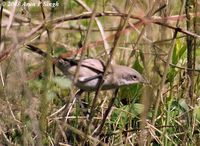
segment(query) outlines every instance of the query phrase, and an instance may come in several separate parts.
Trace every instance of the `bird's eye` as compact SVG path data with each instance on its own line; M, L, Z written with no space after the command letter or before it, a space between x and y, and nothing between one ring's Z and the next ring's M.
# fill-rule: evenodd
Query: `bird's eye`
M135 75L131 76L135 79L138 77Z

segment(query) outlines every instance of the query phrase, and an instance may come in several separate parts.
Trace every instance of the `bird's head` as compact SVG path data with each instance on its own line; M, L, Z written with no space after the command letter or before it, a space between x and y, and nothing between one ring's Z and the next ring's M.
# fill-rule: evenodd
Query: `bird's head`
M68 73L68 69L72 66L70 62L71 61L66 59L60 58L54 58L54 61L53 61L56 66L64 73L62 74L67 74Z
M126 66L120 66L118 67L117 68L116 75L117 79L116 79L118 83L119 86L127 85L136 84L142 84L146 83L145 84L149 82L137 71L136 70Z
M130 75L131 77L131 81L134 83L147 84L148 82L139 72L133 69L132 70L132 71Z

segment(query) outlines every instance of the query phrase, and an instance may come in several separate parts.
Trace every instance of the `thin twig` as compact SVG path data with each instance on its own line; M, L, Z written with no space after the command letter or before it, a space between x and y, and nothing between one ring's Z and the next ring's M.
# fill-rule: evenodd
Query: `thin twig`
M29 23L30 22L27 18L20 16L15 15L14 18L15 21L19 23ZM3 11L3 13L6 15L4 16L10 17L11 13L10 11L4 8ZM3 7L3 6L2 5L2 7Z
M167 63L165 65L164 72L161 82L159 91L157 95L157 99L154 112L152 120L152 125L155 126L156 119L158 111L159 106L161 101L163 100L162 96L163 90L165 83L169 67L172 56L172 55L176 41L177 34L179 29L178 30L179 26L178 28L179 24L179 20L178 19L176 26L177 26L173 35L172 45L171 46L168 54ZM184 1L182 6L180 10L180 15L182 14L184 6L184 2L186 1Z
M66 104L60 108L55 112L53 113L49 116L47 117L51 118L55 116L59 113L63 111L66 107Z
M137 23L146 24L146 25L152 23L167 27L168 28L173 29L175 30L176 28L178 32L185 33L183 34L188 34L188 35L200 38L200 36L194 33L188 31L181 28L177 29L177 27L175 27L165 23L163 23L163 20L173 21L185 19L186 16L184 15L177 15L165 17L162 18L162 17L143 17L134 15L130 15L131 20L132 19L136 19L140 21L135 23ZM74 20L86 19L90 18L92 14L91 12L86 12L88 13L85 13L73 16L65 16L58 18L55 19L51 21L47 21L50 23L55 24L67 21ZM116 17L120 17L127 18L128 16L129 15L124 13L108 12L105 12L101 13L97 13L96 12L95 17L109 16ZM199 17L200 13L195 14ZM194 14L190 14L191 16L191 18Z
M110 57L108 61L107 62L104 72L101 79L99 81L97 89L95 93L95 96L93 100L91 108L91 112L89 116L86 130L86 136L89 130L90 124L91 124L94 113L94 107L96 106L96 102L100 91L103 83L104 82L104 78L106 74L111 63L112 59L114 55L115 50L117 46L119 39L121 35L121 32L123 32L125 28L130 16L131 16L131 14L133 7L134 4L132 3L131 7L130 5L128 16L126 20L122 23L123 19L121 19L121 23L120 24L119 29L116 34L115 37L114 41L113 46L111 49L110 53Z
M103 42L105 50L106 50L106 54L109 55L109 45L106 39L106 38L103 26L102 25L98 18L95 17L95 20L99 29ZM81 0L74 0L78 3L84 8L88 11L91 12L92 10Z
M9 30L11 27L14 17L15 11L17 6L18 0L15 0L14 5L12 6L14 6L10 15L9 18L7 28L6 26L5 37L7 35Z
M105 112L101 121L99 125L93 133L92 135L98 136L102 131L104 125L106 121L106 119L113 105L117 95L118 91L118 90L117 88L114 92L112 97L108 105L108 107Z
M2 37L2 17L3 13L2 15L3 11L3 5L1 5L0 10L0 45L1 47ZM1 51L1 50L0 49L0 51Z
M20 124L22 124L22 122L17 119L16 118L13 112L10 104L8 100L7 99L7 104L11 114L14 120L15 121Z
M90 23L89 24L87 33L85 39L84 43L82 48L83 48L81 52L80 61L77 66L76 71L74 77L74 83L76 83L78 78L80 66L83 59L84 52L87 51L88 47L89 46L87 46L90 33L92 28L96 13L97 5L98 2L96 1L94 5L95 5L91 16Z
M98 139L95 138L89 135L85 135L83 132L78 129L77 129L66 123L65 122L65 126L74 133L82 137L83 138L85 138L85 136L89 139L93 141L93 144L94 142L97 146L98 143L102 145L102 146L106 146L108 145Z

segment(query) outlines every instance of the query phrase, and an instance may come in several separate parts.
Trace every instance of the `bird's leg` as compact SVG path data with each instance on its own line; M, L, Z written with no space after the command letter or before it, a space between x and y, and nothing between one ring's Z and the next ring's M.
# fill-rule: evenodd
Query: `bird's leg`
M68 117L75 102L77 98L81 96L81 94L85 91L81 89L79 89L76 93L74 97L72 98L72 102L65 106L64 112L62 116L64 119L65 117L65 123L67 121L67 117Z
M85 91L81 89L79 89L76 93L74 97L73 96L72 101L67 107L67 104L64 110L63 116L61 117L65 118L65 123L67 121L67 117L68 117L71 111L72 107L74 104L77 98L81 96L81 94ZM87 82L97 78L100 78L102 75L101 74L97 74L97 75L90 77L86 78L80 82Z
M63 112L61 121L60 125L61 123L60 127L61 125L61 130L58 131L58 133L55 138L55 144L58 145L60 144L58 144L61 137L62 135L62 137L66 137L65 132L66 130L65 125L67 121L67 118L70 113L73 106L77 98L81 96L81 94L85 91L81 89L79 89L76 93L75 95L71 100L69 104L65 104L64 108L62 110ZM64 131L64 135L63 133Z
M117 95L118 91L118 89L115 89L114 93L110 102L109 103L108 107L105 112L103 116L103 118L100 124L93 133L93 135L98 136L101 132L105 123L107 117L113 105Z

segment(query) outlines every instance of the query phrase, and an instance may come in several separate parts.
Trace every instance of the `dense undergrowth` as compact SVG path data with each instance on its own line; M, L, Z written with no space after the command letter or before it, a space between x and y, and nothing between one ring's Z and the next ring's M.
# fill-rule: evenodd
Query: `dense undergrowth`
M168 1L167 3L163 0L148 1L128 0L124 1L104 0L95 1L85 0L68 0L34 1L24 0L16 6L7 2L1 2L0 21L1 26L0 69L0 141L0 145L58 145L62 146L73 145L189 145L200 145L199 123L200 119L200 106L199 101L200 91L199 64L200 48L199 33L200 23L199 18L200 14L199 10L200 4L197 0ZM83 58L97 58L107 62L111 55L114 63L130 66L138 71L148 80L149 84L142 84L127 86L120 88L111 110L99 135L94 135L94 131L100 124L104 114L115 91L101 91L97 99L95 107L91 110L95 92L85 93L75 102L70 110L64 107L72 102L72 98L78 90L69 79L62 74L51 62L48 57L44 58L26 49L26 44L32 44L54 56L62 55L69 58L78 59L83 51ZM37 6L22 6L22 3L38 4ZM51 7L45 4L56 3L60 6ZM93 118L88 117L93 112ZM38 2L44 2L43 6Z

